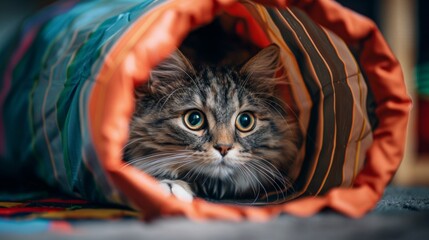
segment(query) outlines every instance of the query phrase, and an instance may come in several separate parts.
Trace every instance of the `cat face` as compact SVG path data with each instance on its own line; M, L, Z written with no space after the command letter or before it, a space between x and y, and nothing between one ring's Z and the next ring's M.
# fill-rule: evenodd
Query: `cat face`
M131 124L130 139L126 149L126 155L131 164L160 179L180 179L189 183L197 195L217 199L257 198L271 191L283 191L289 187L288 176L288 168L296 156L300 143L299 129L296 123L286 112L283 103L274 95L276 82L275 73L279 64L279 48L274 44L261 51L238 70L232 67L215 68L205 67L196 70L180 52L176 52L153 71L148 85L140 87L137 92L137 107Z

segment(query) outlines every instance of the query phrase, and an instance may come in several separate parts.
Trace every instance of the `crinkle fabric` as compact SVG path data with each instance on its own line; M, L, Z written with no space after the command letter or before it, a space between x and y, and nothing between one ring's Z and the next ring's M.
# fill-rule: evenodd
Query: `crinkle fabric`
M84 1L61 1L28 18L8 48L2 51L0 69L0 174L5 180L33 176L62 192L91 201L127 205L139 210L145 218L164 216L183 215L193 219L263 220L284 212L301 216L311 215L327 207L352 217L358 217L373 209L398 167L403 155L406 129L411 102L407 94L400 66L374 23L331 0L261 1L207 0L180 0L162 1L126 0L116 1L88 0ZM177 48L190 31L213 20L221 11L241 20L234 23L237 35L263 47L275 42L282 50L282 61L291 84L281 89L283 99L298 113L300 125L306 138L296 165L300 166L294 186L294 193L288 193L289 202L259 207L230 205L197 199L190 203L182 202L171 196L165 196L154 179L131 166L123 166L122 149L127 140L129 122L134 109L134 88L147 81L150 70ZM368 109L369 88L373 94L375 110ZM376 115L377 127L371 128L370 111Z

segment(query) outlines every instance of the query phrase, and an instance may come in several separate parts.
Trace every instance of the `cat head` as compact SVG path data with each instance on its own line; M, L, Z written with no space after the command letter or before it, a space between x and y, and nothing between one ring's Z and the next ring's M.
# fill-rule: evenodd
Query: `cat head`
M276 74L280 66L280 48L276 45L271 45L262 50L240 67L214 67L200 66L196 68L178 51L164 61L153 71L147 84L138 88L136 110L131 124L130 139L126 148L126 157L131 164L158 178L179 179L191 182L198 195L217 199L228 198L256 198L263 194L267 195L268 191L283 191L290 186L288 179L289 166L296 158L301 139L298 125L292 115L288 114L282 101L274 95L278 82Z

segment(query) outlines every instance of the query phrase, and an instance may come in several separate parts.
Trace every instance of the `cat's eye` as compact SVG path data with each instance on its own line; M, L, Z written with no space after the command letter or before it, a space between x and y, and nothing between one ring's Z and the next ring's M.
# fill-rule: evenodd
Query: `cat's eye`
M239 131L244 132L248 132L252 130L255 126L256 120L253 114L249 112L243 112L238 115L236 121L236 127Z
M186 126L187 127L191 130L196 131L202 129L204 126L205 120L204 115L201 111L197 110L191 110L187 112L186 112L184 116L183 117L183 121Z

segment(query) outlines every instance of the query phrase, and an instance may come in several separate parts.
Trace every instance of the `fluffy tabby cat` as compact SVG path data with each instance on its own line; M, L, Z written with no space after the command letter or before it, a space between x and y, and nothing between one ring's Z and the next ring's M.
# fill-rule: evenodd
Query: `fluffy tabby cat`
M275 97L276 75L279 65L280 48L276 45L271 45L262 50L244 64L241 68L236 66L213 67L207 66L193 66L179 50L152 71L148 84L137 89L137 101L136 110L131 123L130 138L125 150L128 163L159 179L163 188L180 199L190 201L196 196L214 200L248 200L252 203L260 198L267 198L269 193L275 191L284 191L291 187L288 173L291 162L295 160L300 145L301 139L298 125L291 115L287 114L281 101Z

